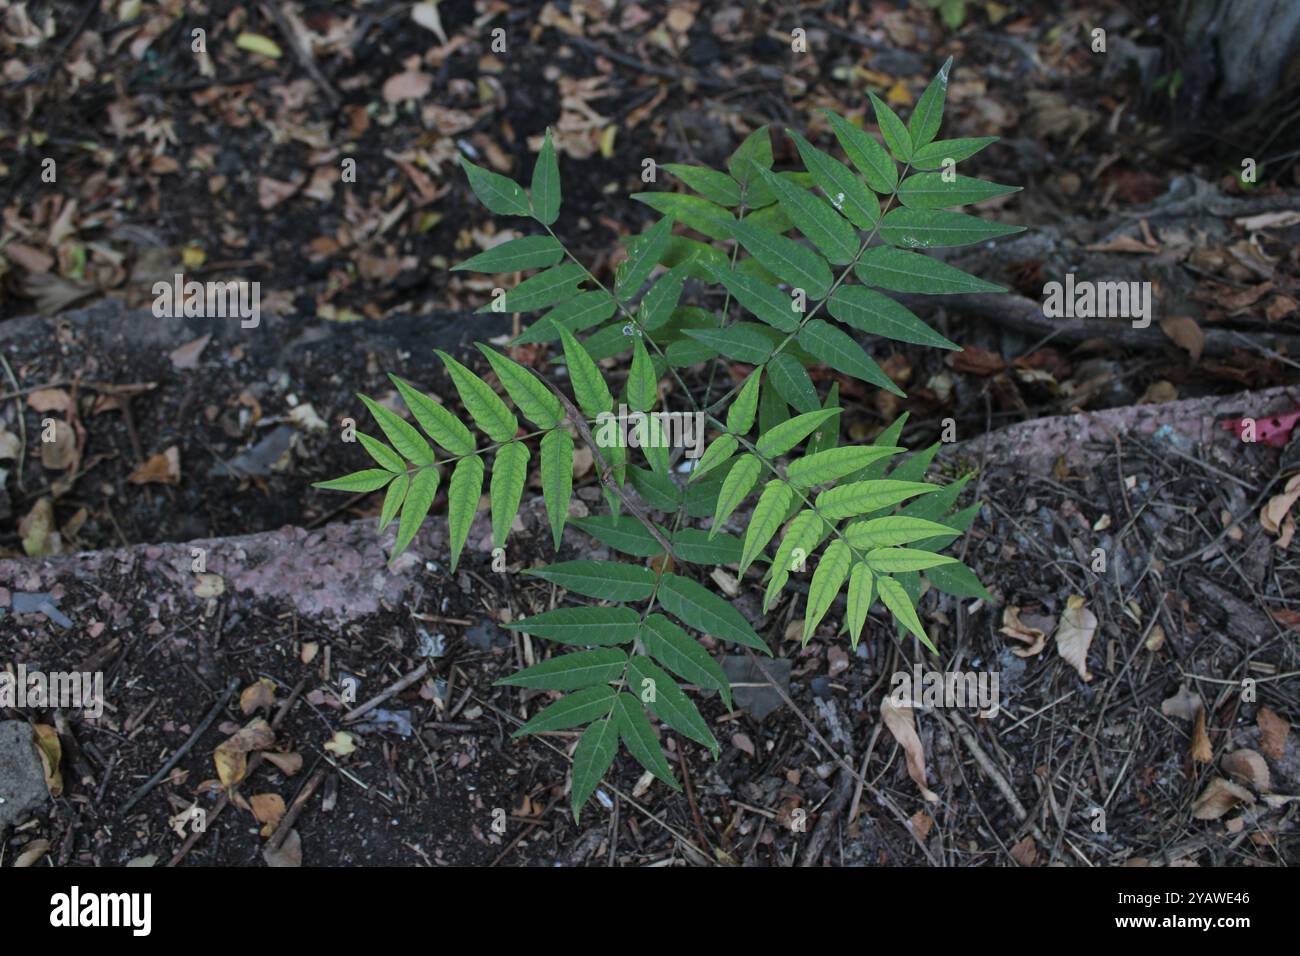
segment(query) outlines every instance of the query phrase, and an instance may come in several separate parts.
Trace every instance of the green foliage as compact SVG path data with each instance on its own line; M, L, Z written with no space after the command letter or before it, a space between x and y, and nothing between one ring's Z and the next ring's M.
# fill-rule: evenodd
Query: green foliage
M463 161L474 195L495 214L532 218L542 231L503 242L454 268L490 274L535 270L487 308L538 314L514 344L551 342L551 370L528 367L500 350L480 345L490 378L439 351L463 414L400 378L392 379L411 417L363 397L384 438L356 436L375 465L317 486L358 495L384 491L379 527L398 521L393 558L407 548L445 486L451 567L459 560L488 481L493 548L507 548L532 467L539 476L553 547L559 551L567 523L625 559L565 560L523 571L547 586L538 607L506 626L566 648L498 682L553 694L515 735L583 728L573 751L572 804L575 819L623 748L667 787L680 787L659 737L669 730L718 754L718 740L683 684L732 702L727 676L698 636L769 655L768 639L692 565L735 567L738 578L762 578L764 613L781 601L794 574L807 581L802 634L805 643L830 619L856 647L872 610L934 651L916 606L924 586L965 599L988 596L973 572L945 551L970 527L979 506L956 507L967 478L945 484L927 479L938 445L904 458L901 416L869 444L841 444L839 385L821 393L807 369L819 364L866 385L903 395L863 345L884 340L951 350L960 348L887 293L951 294L1005 291L925 254L922 250L983 242L1020 231L955 210L1017 189L956 174L952 167L992 143L994 138L938 139L951 60L930 83L905 121L873 93L869 99L883 143L851 119L823 110L827 137L788 131L804 171L775 171L771 133L765 126L747 137L722 170L676 164L662 166L676 190L635 194L659 219L629 240L609 288L580 264L551 230L562 214L560 172L548 130L528 187ZM606 417L621 401L640 414L664 411L664 396L707 423L702 456L683 469L660 442L627 447L602 438ZM577 443L589 444L610 511L569 519ZM682 303L689 279L714 288L720 311ZM721 400L710 387L720 373L733 379ZM633 488L648 513L621 497Z

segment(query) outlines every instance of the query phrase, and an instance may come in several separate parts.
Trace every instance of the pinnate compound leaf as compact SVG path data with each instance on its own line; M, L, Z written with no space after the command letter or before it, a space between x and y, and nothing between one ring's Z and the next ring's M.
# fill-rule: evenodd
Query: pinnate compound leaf
M495 681L494 686L510 686L561 691L582 689L618 680L624 672L628 659L626 653L620 649L611 647L563 654Z

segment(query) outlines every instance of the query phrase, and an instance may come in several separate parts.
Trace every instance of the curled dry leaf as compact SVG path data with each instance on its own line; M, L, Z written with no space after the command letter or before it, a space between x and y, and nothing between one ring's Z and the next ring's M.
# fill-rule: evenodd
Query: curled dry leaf
M1206 725L1206 713L1203 708L1196 715L1192 734L1190 754L1193 760L1203 763L1209 763L1213 758L1213 748L1208 736Z
M1277 548L1286 550L1295 532L1295 519L1291 514L1291 510L1300 496L1300 472L1290 478L1282 492L1272 497L1262 508L1259 516L1260 524L1267 533L1278 536Z
M1243 748L1224 755L1220 762L1220 768L1236 782L1252 787L1256 792L1267 793L1271 788L1271 780L1269 768L1263 756L1254 750Z
M1185 720L1193 720L1203 709L1204 705L1199 695L1191 691L1187 684L1182 684L1174 695L1161 702L1161 713L1166 716L1170 716Z
M1260 742L1260 747L1264 754L1275 760L1282 760L1290 728L1290 723L1267 707L1261 706L1257 714L1256 721L1261 733Z
M1074 667L1084 681L1092 681L1087 668L1087 655L1098 625L1097 617L1085 607L1083 597L1073 594L1068 600L1066 609L1062 614L1055 638L1059 655Z
M1198 362L1201 356L1204 346L1204 333L1195 320L1188 316L1168 317L1160 322L1160 327L1171 340L1188 352L1193 363Z
M51 796L58 797L63 794L63 782L61 772L61 743L56 729L50 725L38 724L33 727L46 784Z
M275 686L274 682L267 678L262 678L242 690L240 697L240 707L243 714L247 716L259 709L269 712L274 704L274 696Z
M252 751L263 750L271 746L274 741L274 734L266 720L262 718L256 718L215 749L214 757L219 779L228 790L244 779L247 771L247 754Z
M153 455L134 470L128 478L130 482L137 485L150 483L177 484L180 479L179 447L173 444L164 451Z
M261 835L266 838L271 835L285 814L286 806L282 797L275 793L254 794L249 801L251 811L256 820L262 824Z
M1044 650L1047 637L1046 631L1042 628L1034 626L1028 621L1021 619L1019 607L1009 605L1004 609L1002 627L999 633L1025 643L1028 647L1011 647L1012 653L1019 657L1026 658L1035 656Z
M1218 819L1235 807L1243 803L1254 805L1255 799L1249 791L1237 784L1222 778L1213 778L1193 804L1193 818L1200 820L1213 820Z
M883 721L905 753L908 774L917 785L926 802L938 802L940 797L927 787L925 756L919 736L916 731L913 710L909 707L899 707L888 696L882 701L881 712Z
M287 776L293 776L300 772L303 765L302 754L295 752L282 753L267 751L263 755L265 760L271 763Z

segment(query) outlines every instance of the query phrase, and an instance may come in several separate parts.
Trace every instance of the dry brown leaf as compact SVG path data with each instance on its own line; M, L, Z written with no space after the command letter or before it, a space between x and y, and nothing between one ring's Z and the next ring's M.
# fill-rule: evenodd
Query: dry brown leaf
M1038 857L1038 851L1035 839L1032 835L1027 835L1009 849L1010 856L1020 865L1027 867L1035 865Z
M1206 711L1202 708L1196 715L1192 733L1190 753L1193 760L1203 763L1209 763L1213 757L1213 748L1208 736L1206 725Z
M428 94L433 82L433 76L418 70L410 70L392 75L383 85L382 94L385 101L389 103L398 103L407 99L421 99Z
M324 744L324 748L334 753L338 756L346 756L352 753L357 749L352 735L344 731L337 731L330 740Z
M1087 655L1098 625L1097 617L1084 606L1084 597L1072 594L1067 601L1067 608L1062 614L1055 636L1058 654L1074 667L1084 681L1092 681L1087 668Z
M269 867L287 867L294 868L302 866L302 850L300 834L292 828L277 851L268 846L263 849L263 858Z
M47 388L34 391L28 396L27 401L28 406L38 412L56 412L62 414L68 413L72 406L72 399L68 392L62 389Z
M211 333L202 336L173 350L169 355L174 368L178 370L193 369L197 367L199 357L211 338Z
M1300 472L1290 478L1282 492L1272 497L1262 508L1259 517L1260 523L1266 532L1275 535L1279 535L1293 506L1300 497Z
M1263 756L1254 750L1243 748L1224 755L1220 762L1221 769L1237 782L1251 787L1258 792L1267 794L1271 789L1271 778L1269 768Z
M169 484L179 484L180 476L179 447L173 444L164 451L153 455L134 470L128 478L129 482L137 485L150 483Z
M251 796L249 800L250 808L253 815L258 822L263 824L260 836L269 837L273 832L286 811L286 806L282 797L275 793L263 793Z
M1167 336L1179 346L1188 352L1193 363L1198 362L1203 351L1204 345L1204 333L1195 320L1187 316L1176 316L1161 320L1160 326Z
M13 864L14 868L30 868L40 861L48 852L51 845L49 841L43 838L30 841L18 855Z
M50 725L38 724L33 726L35 740L41 760L46 784L51 796L58 797L63 794L63 781L61 773L61 743L56 729Z
M305 182L305 175L300 175L291 181L284 181L265 176L259 177L258 182L258 205L264 210L269 210L277 206L295 194Z
M300 772L304 762L301 754L296 752L279 753L266 750L263 754L264 759L275 766L287 776L293 776Z
M1193 720L1204 709L1203 701L1199 695L1191 691L1187 684L1182 684L1174 695L1161 702L1161 713L1166 716L1171 716L1185 720Z
M240 694L240 707L243 714L247 716L260 708L268 712L274 705L275 683L267 678L262 678L245 688Z
M238 784L244 777L247 771L247 754L252 751L265 749L274 743L274 734L266 720L259 717L250 722L235 734L218 746L214 752L214 760L221 783L228 789Z
M1260 742L1260 747L1264 754L1275 760L1282 760L1290 728L1290 723L1266 706L1261 706L1257 714L1256 721L1261 733Z
M43 467L50 470L62 471L75 469L80 457L72 428L62 419L53 419L54 433L52 441L42 441L40 447L40 456Z
M1026 647L1011 647L1012 653L1021 658L1033 657L1042 652L1048 638L1044 629L1032 626L1020 619L1020 607L1009 605L1004 609L1001 633L1030 646Z
M1225 779L1213 778L1193 804L1193 818L1200 820L1217 820L1240 803L1254 804L1255 799L1249 791L1239 785Z
M217 597L224 593L224 580L220 575L212 573L200 573L195 576L195 583L192 589L196 596L203 599Z
M921 742L915 727L913 710L909 707L900 707L894 704L891 698L887 697L882 701L881 712L883 721L905 753L908 774L917 785L924 799L928 802L939 802L939 797L927 787L925 757Z
M934 825L935 821L929 814L922 810L917 812L910 818L909 822L919 839L923 842L928 836Z

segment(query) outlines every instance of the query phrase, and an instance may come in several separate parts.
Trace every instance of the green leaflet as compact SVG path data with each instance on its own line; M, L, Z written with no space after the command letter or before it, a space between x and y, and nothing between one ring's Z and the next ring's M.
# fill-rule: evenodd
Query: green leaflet
M852 650L856 651L861 632L874 599L874 576L865 563L857 563L852 567L846 599L847 601L845 622L850 634Z
M791 571L797 568L802 569L807 556L811 554L825 533L825 523L819 515L810 510L803 510L791 521L773 557L770 580L764 596L763 609L766 614L788 580Z
M792 308L792 298L786 293L753 277L729 269L708 266L713 278L729 290L742 306L763 321L783 332L791 332L798 328L798 315Z
M681 180L690 188L705 198L722 206L738 206L741 200L741 190L739 184L728 175L707 167L678 164L664 164L663 168Z
M612 645L627 643L635 638L640 622L637 612L629 607L582 607L562 608L537 614L510 622L505 627L524 631L539 637L567 644L589 646Z
M588 416L593 418L612 409L613 400L599 368L581 343L566 330L561 329L560 333L565 353L565 358L578 407Z
M678 266L661 276L647 292L640 304L637 314L638 323L644 331L651 332L659 329L669 322L678 304L687 272L686 266Z
M471 433L456 417L439 403L395 375L390 374L389 378L397 388L416 421L428 436L451 455L461 456L474 452L475 444Z
M466 409L476 424L495 442L507 442L514 438L518 430L517 419L496 393L476 375L445 352L434 350L447 369Z
M674 221L672 215L667 215L639 237L634 240L629 249L629 257L616 268L616 295L621 299L625 300L639 292L641 286L658 264L666 249Z
M559 337L561 328L573 333L580 332L606 321L612 317L617 308L616 300L604 290L595 290L582 293L553 309L527 329L515 340L515 344L522 344L551 341Z
M430 465L434 463L434 455L430 446L415 428L389 409L365 396L358 396L370 411L396 451L406 459L418 465Z
M872 229L880 217L880 205L875 193L868 189L854 173L840 162L811 144L797 132L788 129L787 134L794 140L804 163L818 186L823 192L833 207L844 214L853 224L862 229Z
M728 602L691 579L671 573L665 573L661 578L658 599L663 608L686 624L714 638L734 642L770 654L770 650L737 609Z
M434 500L440 479L439 473L436 467L430 466L419 469L411 480L403 501L394 548L389 561L394 559L404 552L418 531Z
M472 190L485 207L495 214L526 216L530 215L530 206L522 188L516 183L506 177L475 165L460 157L460 164L467 174Z
M964 564L953 563L934 567L926 571L925 576L937 590L954 596L990 600L991 596L971 569Z
M954 163L968 158L999 139L995 137L966 138L935 141L921 147L915 151L912 160L912 166L917 169L926 170L938 169L950 160Z
M728 410L727 427L732 434L742 436L749 432L753 424L758 402L760 383L763 367L759 366L751 373L737 394Z
M768 378L770 384L782 398L800 413L806 413L818 410L821 406L816 390L804 366L792 355L784 351L773 356L768 364Z
M550 129L548 128L533 169L531 190L532 212L535 218L544 225L551 225L557 220L561 204L561 188L556 154L553 146Z
M611 710L616 691L611 687L603 685L586 688L561 698L546 707L512 734L514 738L534 733L567 729L607 715Z
M617 752L619 735L616 721L612 719L594 720L580 738L573 757L571 805L575 823L580 822L581 809L599 784L600 780L612 764Z
M823 113L829 118L838 141L853 164L863 176L873 191L883 195L891 195L898 181L898 172L896 164L882 146L868 134L831 110L824 108Z
M1006 292L1005 288L981 280L945 263L920 253L884 246L876 246L865 251L855 267L856 276L865 284L899 292L930 294L960 294L994 292Z
M813 318L802 327L798 336L799 345L813 356L841 373L876 386L901 397L906 395L853 338L843 331L819 318Z
M764 487L746 529L740 568L742 574L764 549L784 521L794 497L794 491L788 483L780 479L771 479Z
M691 472L688 481L694 481L719 465L730 459L735 452L739 443L737 438L730 434L723 434L712 442L701 457L695 467Z
M383 487L393 480L394 473L384 469L365 469L339 478L313 483L312 487L327 490L333 490L363 493L371 492Z
M831 271L825 260L814 251L784 236L763 230L744 220L726 223L731 233L760 264L792 287L803 289L811 299L820 299L826 295L833 281Z
M929 551L899 547L885 547L870 551L866 556L866 562L873 572L884 574L892 574L925 570L936 566L957 563L957 559Z
M880 237L891 245L912 249L918 249L963 246L1025 231L1024 227L1003 224L980 219L963 213L931 209L895 208L885 215L880 225Z
M647 600L655 590L655 574L647 568L629 564L607 561L577 560L557 563L545 567L525 570L525 574L540 578L577 594L606 601L628 602Z
M499 300L495 299L476 310L477 314L492 312L524 312L544 309L573 298L579 293L578 285L587 277L586 269L575 263L566 263L551 267L524 280L504 294Z
M806 445L807 452L811 454L836 447L839 443L840 431L840 424L838 418L833 417L828 419L813 432ZM839 381L833 381L821 406L825 409L837 408L841 407L839 399Z
M681 790L680 786L673 776L653 728L638 700L624 691L617 696L614 706L614 720L618 726L620 736L627 746L629 751L641 766L674 789Z
M946 526L927 519L898 515L882 517L853 522L843 528L843 535L850 545L859 549L886 548L921 540L937 535L947 534L949 530ZM872 569L888 571L893 569L876 568L874 564Z
M462 459L457 463L448 485L448 515L450 558L450 569L454 572L479 504L484 474L484 464L480 456L474 455Z
M848 574L852 557L849 547L843 540L835 539L826 548L818 561L809 586L802 641L806 645L837 595Z
M761 462L755 456L747 454L740 458L723 479L722 487L717 499L710 531L711 535L722 530L723 523L745 499L753 487L762 468Z
M378 529L381 533L388 526L397 515L404 502L409 487L410 481L407 475L403 474L397 476L388 487L382 506L379 520Z
M572 519L572 523L604 544L630 556L646 558L663 554L663 548L639 520L631 516L604 515Z
M939 490L939 486L920 482L883 479L871 481L861 481L843 485L821 492L816 499L817 507L827 519L847 518L869 513L891 506L909 498Z
M632 657L628 670L629 689L667 725L687 737L707 747L716 758L720 751L719 745L696 707L685 695L668 674L651 661L648 657L641 655Z
M772 195L759 175L762 170L770 170L773 164L773 154L768 126L764 125L753 131L742 143L728 161L728 169L734 179L742 188L744 201L749 208L756 209L773 202Z
M903 205L916 209L941 209L978 202L1020 191L1020 187L1006 186L963 176L953 176L950 181L945 181L945 173L930 172L914 174L905 179L898 191L898 196Z
M471 271L488 274L507 273L536 268L548 268L560 262L564 255L563 247L556 238L549 236L529 236L512 239L488 249L453 267L450 271Z
M741 540L733 535L722 533L715 535L705 529L684 528L679 530L670 538L674 557L690 563L712 565L716 566L738 564L741 551Z
M480 343L476 344L488 360L503 387L523 414L540 428L547 429L555 427L564 417L564 411L559 401L545 384L536 374L503 355Z
M896 620L919 639L928 649L937 654L937 650L926 633L917 615L912 602L902 585L889 576L877 575L875 582L880 599Z
M569 504L572 494L572 478L574 443L572 437L562 428L555 428L542 437L540 445L540 465L543 495L552 531L554 548L559 549L564 526L567 520Z
M645 649L655 660L683 679L705 689L718 690L728 710L733 707L729 681L719 665L702 646L695 641L678 625L663 615L655 613L648 616L640 636Z
M563 654L517 672L494 682L494 686L516 686L528 688L555 690L577 690L618 680L623 674L628 658L623 650L616 648L599 648L593 650Z
M898 161L906 163L910 160L913 148L910 135L906 127L894 111L873 92L869 92L869 97L874 109L878 125L885 143L893 157Z
M960 350L960 346L933 330L903 305L879 292L857 285L843 285L828 299L827 308L831 315L839 321L863 332L899 341L952 350Z
M641 337L637 335L633 347L633 357L626 385L628 405L635 411L648 412L657 402L657 379L652 361Z
M805 438L825 420L840 413L841 409L831 408L805 413L781 423L760 436L755 446L757 453L766 458L774 458L787 452Z
M495 456L490 485L491 515L494 548L500 548L504 546L515 517L518 512L527 477L527 468L531 453L523 442L513 441L499 447Z
M895 455L904 450L900 447L853 445L831 449L791 461L787 469L788 480L797 488L806 488L832 482L854 473L875 461Z
M720 353L736 361L756 365L763 364L774 349L772 341L756 328L744 323L738 323L727 328L711 329L685 329L686 335L714 350L714 354Z
M633 193L630 198L642 202L666 217L670 217L680 223L715 240L725 240L731 238L726 227L733 217L725 208L702 198L683 194L663 192Z
M806 190L791 184L788 180L766 171L759 173L775 194L782 208L795 226L830 262L842 265L851 262L856 255L859 245L857 236L852 226L827 203Z
M909 119L907 128L913 151L931 142L940 127L946 94L949 74L954 58L949 57L920 98Z
M361 432L356 432L357 437L368 454L385 470L394 474L405 473L407 469L406 461L387 445Z

